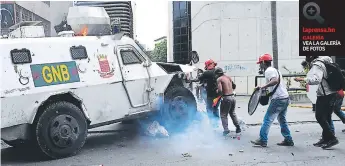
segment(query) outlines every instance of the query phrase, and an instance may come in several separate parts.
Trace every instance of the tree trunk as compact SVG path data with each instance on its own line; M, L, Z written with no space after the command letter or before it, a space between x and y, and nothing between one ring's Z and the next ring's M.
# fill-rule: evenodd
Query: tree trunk
M277 33L277 29L276 8L276 1L271 1L271 15L272 31L272 41L273 57L273 67L277 69L278 69L278 44Z

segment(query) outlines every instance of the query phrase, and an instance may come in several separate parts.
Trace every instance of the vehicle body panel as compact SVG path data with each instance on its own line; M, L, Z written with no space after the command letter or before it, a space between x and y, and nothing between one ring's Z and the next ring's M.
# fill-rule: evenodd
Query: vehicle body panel
M61 37L41 38L5 39L0 40L3 49L1 51L3 55L2 60L3 69L2 73L1 98L2 105L1 110L1 128L9 127L22 124L32 124L37 113L38 108L51 96L60 94L69 93L82 102L84 115L91 121L91 125L125 117L134 114L141 112L159 110L162 97L169 84L175 75L181 73L181 71L167 73L158 63L151 62L147 56L133 40L125 36L120 39L115 35L110 36ZM20 64L13 64L10 55L10 51L14 49L22 49L23 47L31 51L32 63ZM123 48L130 48L143 57L143 63L131 65L124 65L119 52ZM70 49L73 46L85 46L89 58L76 60L72 60ZM183 71L188 72L194 71L192 66L178 65ZM176 66L178 64L168 64ZM182 82L186 82L181 78Z

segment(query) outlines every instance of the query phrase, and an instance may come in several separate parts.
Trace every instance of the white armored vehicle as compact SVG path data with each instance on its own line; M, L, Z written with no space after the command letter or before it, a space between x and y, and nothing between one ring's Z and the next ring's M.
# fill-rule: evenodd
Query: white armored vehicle
M136 43L133 39L123 35L123 33L113 34L109 32L111 28L109 18L103 8L87 7L71 7L67 18L67 22L74 32L60 32L60 37L1 39L2 77L1 92L1 139L11 146L37 145L44 154L51 158L62 158L76 154L83 146L86 140L88 129L130 120L153 113L160 116L161 122L168 130L180 127L184 127L196 111L196 103L193 93L187 88L189 73L193 72L194 67L186 65L152 62L145 53ZM199 60L195 53L195 59L194 64ZM80 34L90 34L85 36L74 36ZM89 19L90 13L95 16Z

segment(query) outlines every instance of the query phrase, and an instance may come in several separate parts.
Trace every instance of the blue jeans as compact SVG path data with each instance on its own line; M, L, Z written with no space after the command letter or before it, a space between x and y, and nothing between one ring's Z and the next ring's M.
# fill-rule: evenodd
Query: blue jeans
M337 94L337 98L335 102L334 108L334 112L341 120L345 125L345 114L341 109L341 107L343 103L343 98L341 97ZM332 132L335 133L335 130L333 121L331 119L330 125Z
M267 143L268 139L268 135L270 127L274 120L277 118L281 128L281 133L287 142L288 141L292 141L292 139L286 118L287 108L289 104L289 98L285 98L287 99L272 99L265 115L263 123L261 127L260 134L260 140L263 142Z

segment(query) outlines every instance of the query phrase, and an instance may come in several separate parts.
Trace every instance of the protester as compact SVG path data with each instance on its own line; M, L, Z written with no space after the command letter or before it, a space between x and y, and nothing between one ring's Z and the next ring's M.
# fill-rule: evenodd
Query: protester
M338 91L336 95L336 99L334 107L334 112L340 119L343 123L344 125L345 123L345 114L341 109L342 103L343 105L344 93L345 93L343 89L342 89ZM330 121L331 128L334 134L335 130L333 121ZM344 129L341 131L345 133L345 129Z
M336 102L335 100L334 112L340 119L345 125L345 114L341 109L341 107L343 103L344 96L345 94L344 89L342 89L338 91L336 95L337 97ZM307 61L303 61L301 64L305 70L305 71L307 74L311 67L311 65ZM332 120L330 124L333 132L335 131L333 122ZM313 112L315 112L315 105L317 104L313 104ZM345 77L345 70L342 70L342 73ZM341 131L345 133L345 129L344 129Z
M327 80L329 75L326 68L325 64L328 63L328 64L333 63L332 59L327 56L323 57L311 56L307 56L306 61L312 65L311 69L307 74L306 78L295 77L295 81L305 81L311 85L318 85L316 106L316 110L315 115L317 121L322 128L323 129L322 134L322 138L318 142L313 144L313 145L317 147L321 147L324 149L329 148L339 143L338 139L336 138L331 125L332 121L332 114L335 108L335 103L337 96L337 91L333 90L330 86Z
M214 127L217 127L218 122L219 118L219 112L218 105L214 107L212 106L213 104L213 100L218 97L217 89L217 85L215 73L215 68L217 65L218 64L211 59L210 59L206 61L205 62L205 71L198 77L198 81L202 82L206 82L206 91L207 95L206 100L206 107L209 119Z
M304 60L304 62L303 60L301 64L303 68L305 73L309 73L307 72L309 71L311 66L310 65L307 61ZM316 104L313 103L312 106L312 110L315 114L315 110Z
M290 132L286 118L287 108L289 104L289 95L284 82L281 75L277 69L271 67L272 59L271 55L267 54L263 54L265 55L260 56L257 64L260 64L260 71L264 71L264 75L266 80L266 85L262 86L263 87L258 86L257 89L263 90L268 89L268 93L267 97L271 100L263 121L260 132L260 138L254 141L250 141L255 145L258 145L263 147L267 147L268 135L272 122L277 118L281 128L281 133L285 139L281 142L276 145L283 146L295 146L292 138Z
M218 92L219 93L221 94L222 98L220 106L220 113L222 125L224 130L223 133L224 136L229 135L230 131L228 127L228 114L230 114L230 116L236 129L236 133L240 133L241 131L240 124L239 126L239 121L235 112L236 102L236 100L233 93L232 80L229 76L225 75L222 69L218 67L215 71L216 77L217 78Z
M198 84L197 82L196 89L196 96L199 101L200 102L204 101L206 103L207 98L206 89L205 90L206 86L206 82L199 82ZM202 75L203 71L204 70L199 69L197 75L198 73L198 77Z

